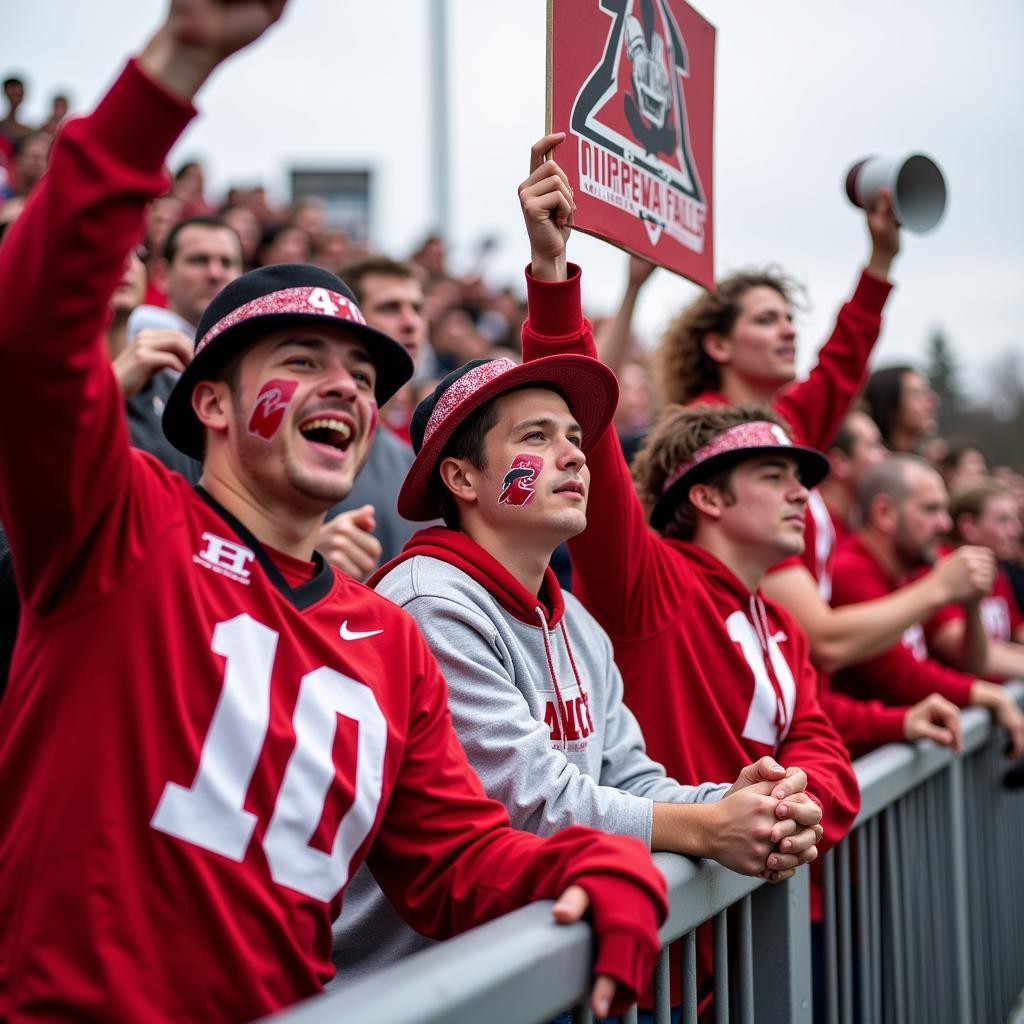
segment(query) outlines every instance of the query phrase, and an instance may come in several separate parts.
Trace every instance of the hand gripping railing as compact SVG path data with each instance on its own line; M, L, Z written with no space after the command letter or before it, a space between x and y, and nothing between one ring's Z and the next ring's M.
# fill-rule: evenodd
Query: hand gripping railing
M823 858L822 991L818 1019L845 1024L911 1024L939 1022L987 1024L1003 1020L1024 983L1024 793L1009 792L1001 786L1003 735L980 710L963 712L964 754L958 758L931 743L887 745L854 762L862 792L862 809L849 836ZM553 925L548 902L531 905L420 953L349 986L308 1000L274 1019L289 1024L364 1022L375 1024L523 1024L547 1021L572 1005L576 1021L586 1021L592 951L589 927ZM697 1022L695 929L711 921L715 964L713 1016L716 1024L808 1024L812 1019L808 871L774 887L712 863L659 853L655 858L669 883L670 913L659 934L664 945L655 975L655 1024L670 1021L668 943L682 937L682 1022ZM1024 684L1011 684L1019 701L1024 705Z

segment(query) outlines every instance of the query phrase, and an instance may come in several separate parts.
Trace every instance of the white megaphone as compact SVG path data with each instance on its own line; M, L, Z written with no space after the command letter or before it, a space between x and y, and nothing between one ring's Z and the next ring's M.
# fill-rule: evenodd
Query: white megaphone
M925 233L934 228L941 220L946 206L946 186L941 170L935 162L923 154L914 154L902 159L894 158L871 157L860 160L852 166L846 176L845 189L847 196L854 205L867 209L873 207L880 188L888 188L891 195L893 212L899 223L915 233Z

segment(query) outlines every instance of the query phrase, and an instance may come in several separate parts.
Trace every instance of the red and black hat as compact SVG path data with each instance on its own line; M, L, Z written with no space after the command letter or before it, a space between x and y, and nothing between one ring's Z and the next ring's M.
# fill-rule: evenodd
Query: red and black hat
M516 388L531 384L550 385L562 394L582 430L584 452L588 452L605 431L613 416L618 400L618 384L612 371L588 355L550 355L519 365L507 359L474 360L449 373L417 407L410 423L410 435L416 456L403 484L398 499L398 512L412 522L435 519L440 513L431 485L435 469L445 445L470 414L490 400Z
M830 466L827 457L815 449L793 444L781 426L768 421L758 420L741 423L721 432L696 451L689 460L676 468L666 479L660 496L651 513L650 522L654 528L660 530L669 522L680 503L687 500L690 488L729 466L761 454L779 452L796 460L802 484L809 488L816 486L829 472Z
M364 341L377 372L375 392L378 405L382 405L412 376L414 365L403 346L386 334L367 325L352 290L340 278L326 270L306 264L281 264L250 271L228 284L212 300L198 325L193 359L173 388L163 415L163 431L174 447L194 458L201 459L204 431L191 406L194 384L214 376L234 354L271 332L295 322L330 324Z

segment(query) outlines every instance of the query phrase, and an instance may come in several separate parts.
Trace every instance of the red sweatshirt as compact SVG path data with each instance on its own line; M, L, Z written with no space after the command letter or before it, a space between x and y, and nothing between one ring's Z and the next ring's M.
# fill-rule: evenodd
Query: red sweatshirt
M609 430L587 457L592 473L587 530L569 543L579 586L577 594L613 640L616 658L624 680L626 700L641 723L650 754L682 783L733 778L744 765L766 754L807 771L810 791L822 806L825 835L821 847L827 849L848 831L859 807L859 792L848 754L818 702L806 636L787 609L748 591L723 563L694 545L664 539L649 527L613 430ZM523 329L524 360L560 353L596 354L591 330L581 313L578 268L568 282L551 284L528 277L529 317Z
M928 657L924 633L918 624L906 631L900 641L881 654L837 673L834 680L836 689L861 698L876 698L889 705L912 705L936 691L961 707L968 704L973 677L942 665ZM855 534L839 551L835 564L833 603L836 607L881 598L897 590L901 583L890 578L859 536Z
M867 362L880 330L882 310L893 285L864 272L850 301L841 308L832 335L822 349L817 363L806 380L789 385L776 398L772 407L791 427L795 441L826 451L863 385ZM819 699L850 751L856 756L884 743L902 740L905 709L888 708L879 702L862 701L833 689L828 673L818 671ZM813 576L825 601L831 600L838 532L827 506L817 491L811 492L805 517L804 554L781 561L772 571L803 564ZM705 392L693 402L728 403L722 392Z
M439 938L579 882L591 896L599 947L597 968L622 982L619 1002L647 982L657 947L656 918L665 913L664 882L640 842L574 828L545 839L511 830L503 807L486 797L452 730L443 679L413 621L394 606L322 562L312 565L271 552L215 501L130 446L122 403L102 339L108 300L122 273L124 255L141 232L144 203L164 190L163 158L193 113L130 65L92 116L68 123L55 144L49 170L0 250L0 378L9 384L0 424L0 516L9 534L24 612L7 692L0 706L0 1020L249 1021L318 991L331 975L331 930L348 878L364 859L408 922Z

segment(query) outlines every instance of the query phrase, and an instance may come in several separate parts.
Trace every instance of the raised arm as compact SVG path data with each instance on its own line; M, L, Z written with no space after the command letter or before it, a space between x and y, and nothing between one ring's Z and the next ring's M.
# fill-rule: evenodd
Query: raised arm
M284 2L174 0L165 21L136 61L131 62L93 114L65 125L54 147L50 168L0 248L0 376L9 383L7 399L0 410L0 434L11 442L0 445L0 517L9 531L19 585L26 607L44 611L56 595L66 596L75 584L67 569L82 557L82 539L90 537L90 552L97 558L96 522L125 500L131 463L121 395L111 371L103 337L109 298L122 274L125 257L142 233L144 203L165 190L164 157L194 113L189 101L219 62L260 35L279 15Z
M658 537L650 528L613 428L609 428L587 453L592 479L587 511L588 529L569 542L574 568L590 607L605 630L618 640L639 630L651 632L672 621L679 610L667 602L667 590L658 583L664 568ZM565 246L571 230L572 197L564 174L554 161L544 155L565 137L561 133L544 137L531 149L531 175L520 185L519 194L531 246L532 261L527 276L529 316L522 329L524 361L554 354L574 353L597 357L592 332L582 313L579 269L566 263Z
M628 274L626 287L619 307L615 314L604 321L595 332L595 340L598 356L617 376L621 376L630 352L632 333L632 322L638 298L643 287L655 269L654 265L641 257L630 255L628 259Z
M891 289L888 277L892 262L899 251L899 226L893 215L888 190L882 190L875 207L866 214L871 243L871 256L852 297L840 310L832 334L819 353L818 361L807 379L786 389L775 402L776 410L796 428L804 443L825 450L833 440L862 384L868 360L880 330L882 310Z

